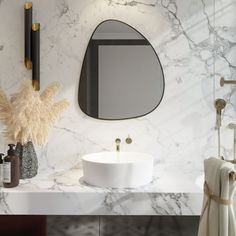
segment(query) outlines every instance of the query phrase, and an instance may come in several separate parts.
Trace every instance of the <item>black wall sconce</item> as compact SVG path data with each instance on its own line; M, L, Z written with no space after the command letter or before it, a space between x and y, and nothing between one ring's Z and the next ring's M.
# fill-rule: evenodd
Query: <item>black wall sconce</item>
M24 60L26 68L28 69L32 69L31 54L31 34L32 16L32 2L26 2L24 6L25 12L24 16L25 26L25 60Z
M39 91L40 89L40 24L38 23L32 23L33 14L32 9L33 5L32 2L26 2L24 5L24 11L25 17L24 15L25 23L25 60L24 60L26 68L29 70L32 69L32 85L34 89L34 90Z

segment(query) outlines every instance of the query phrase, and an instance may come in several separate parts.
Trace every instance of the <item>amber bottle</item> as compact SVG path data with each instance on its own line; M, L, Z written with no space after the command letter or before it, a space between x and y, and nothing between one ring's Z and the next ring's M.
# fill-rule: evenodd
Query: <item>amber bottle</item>
M20 171L20 164L19 157L15 155L14 144L9 144L9 146L8 155L4 158L3 167L3 184L5 188L10 188L15 187L19 185Z
M0 153L0 187L4 186L3 185L3 158L4 154Z

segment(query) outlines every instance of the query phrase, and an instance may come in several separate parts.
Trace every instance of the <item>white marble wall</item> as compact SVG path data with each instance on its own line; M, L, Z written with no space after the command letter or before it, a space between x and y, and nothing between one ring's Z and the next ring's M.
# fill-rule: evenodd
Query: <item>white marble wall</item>
M236 24L235 26L236 18L235 14L236 6L236 0L228 0L226 1L216 1L215 8L215 26L214 30L215 40L215 74L217 79L222 75L227 79L236 80ZM224 156L232 160L233 156L232 146L233 144L233 131L227 128L227 125L232 122L236 123L235 122L236 92L236 86L229 86L220 87L218 81L216 80L215 92L215 96L224 98L227 101L227 105L225 109L223 114L222 137L222 145L221 149Z
M202 171L203 159L217 154L215 124L215 114L213 102L216 97L225 97L229 103L224 114L223 126L235 118L234 108L236 99L233 89L229 86L222 89L219 85L219 75L225 75L226 79L234 78L236 58L235 45L236 41L235 16L235 0L193 0L189 1L175 0L76 0L33 0L34 8L34 20L41 23L41 83L43 88L55 80L60 80L64 86L60 97L65 97L70 101L71 106L53 128L47 144L42 148L38 148L41 170L49 168L69 168L80 162L81 155L92 152L106 150L115 150L114 139L118 137L125 138L128 134L135 140L131 146L122 145L122 150L132 150L146 152L154 155L156 159L156 172L160 168L168 171L178 169L194 178ZM77 101L77 96L81 65L88 41L96 26L102 21L108 19L118 19L129 24L145 35L154 47L158 54L164 70L166 87L163 101L155 111L144 117L122 121L101 121L90 118L83 114L79 108ZM9 94L16 89L25 77L30 78L31 74L23 65L24 55L23 0L0 0L0 84ZM232 155L232 132L225 129L223 134L226 138L222 142L224 154ZM1 135L0 140L2 152L6 149L5 141Z

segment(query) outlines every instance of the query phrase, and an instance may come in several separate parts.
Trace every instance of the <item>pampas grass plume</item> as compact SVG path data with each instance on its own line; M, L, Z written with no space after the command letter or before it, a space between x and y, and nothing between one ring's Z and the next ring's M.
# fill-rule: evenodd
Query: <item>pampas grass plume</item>
M41 94L33 89L31 82L31 80L24 80L19 91L19 92L12 94L9 99L1 87L0 88L0 120L5 124L6 128L4 134L8 141L15 142L19 142L23 145L29 141L39 145L43 145L46 141L51 127L61 114L70 104L64 99L58 102L54 103L53 98L58 92L60 88L60 82L54 82L47 87Z

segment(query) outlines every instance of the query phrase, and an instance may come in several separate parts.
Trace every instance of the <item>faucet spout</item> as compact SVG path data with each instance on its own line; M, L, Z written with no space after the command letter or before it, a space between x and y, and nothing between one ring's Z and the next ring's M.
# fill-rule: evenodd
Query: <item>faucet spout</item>
M121 139L117 138L115 141L116 145L116 151L119 152L120 152L120 147Z

